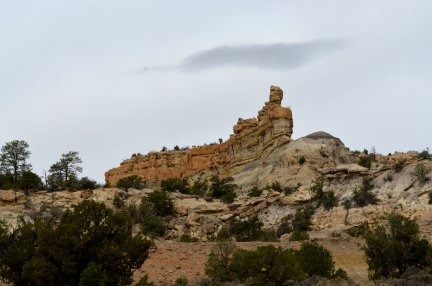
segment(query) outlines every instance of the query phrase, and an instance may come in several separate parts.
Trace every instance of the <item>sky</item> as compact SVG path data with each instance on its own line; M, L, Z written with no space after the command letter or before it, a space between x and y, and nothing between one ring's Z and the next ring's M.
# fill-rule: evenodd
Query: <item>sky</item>
M283 105L292 107L294 122L294 140L316 131L325 131L339 138L352 150L374 149L383 154L396 151L421 150L431 146L432 98L432 0L365 0L361 1L331 0L289 0L277 1L233 0L229 1L175 0L119 0L32 1L0 1L0 146L15 139L28 141L32 153L29 161L33 166L33 171L41 175L67 151L78 151L83 161L83 176L88 176L100 182L104 182L104 172L118 165L134 153L145 153L164 147L201 145L228 138L237 119L254 117L268 99L269 87L276 84L284 90Z

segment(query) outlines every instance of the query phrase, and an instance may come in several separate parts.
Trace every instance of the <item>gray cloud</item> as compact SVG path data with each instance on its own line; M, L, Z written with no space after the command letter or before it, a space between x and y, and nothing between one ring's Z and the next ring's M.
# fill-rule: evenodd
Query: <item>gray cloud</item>
M216 47L211 49L198 51L183 59L180 64L169 66L147 66L140 69L139 73L158 72L178 70L185 71L197 71L222 67L226 66L237 67L248 67L272 70L282 70L299 68L310 62L346 46L347 41L342 39L324 39L306 42L292 43L257 44L224 46Z
M200 70L216 68L222 66L245 67L279 70L299 68L312 61L344 47L346 44L346 40L336 39L324 39L314 41L295 43L256 44L232 46L222 46L206 50L199 51L185 58L178 68L184 70Z

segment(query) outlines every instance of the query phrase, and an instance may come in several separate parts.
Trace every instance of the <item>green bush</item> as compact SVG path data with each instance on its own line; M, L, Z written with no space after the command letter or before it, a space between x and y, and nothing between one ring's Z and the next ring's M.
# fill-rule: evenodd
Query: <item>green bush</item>
M303 165L306 161L305 157L303 156L301 156L298 160L299 165Z
M170 192L175 192L177 191L184 194L189 194L190 190L189 185L187 179L183 178L184 179L176 178L170 178L172 179L162 180L161 183L161 188L163 191Z
M189 284L189 282L187 278L181 277L179 278L177 278L175 282L175 286L188 286Z
M376 227L377 228L367 230L364 236L366 244L364 248L370 278L374 279L382 277L401 277L409 267L423 268L430 267L432 262L428 257L428 253L431 253L431 246L427 240L420 238L420 231L418 225L414 219L407 218L401 215L393 213L387 217L387 224Z
M324 194L323 188L324 186L324 178L322 177L317 177L312 183L309 191L311 195L311 200L317 202L319 207L320 203L321 205L322 198Z
M205 271L206 275L216 281L228 281L232 279L231 266L234 253L236 250L236 246L231 242L220 242L215 245L212 249L209 255L207 262L205 266Z
M294 216L294 218L292 222L293 230L296 231L308 231L310 227L313 214L314 214L314 210L312 206L308 205L305 206L298 209L297 210Z
M313 182L310 188L311 200L315 202L317 207L323 206L326 210L329 210L334 207L338 205L338 200L335 195L334 191L328 191L324 192L323 190L324 184L324 178L320 177L317 177Z
M431 168L426 166L425 164L419 163L417 164L416 165L414 170L411 174L414 179L418 181L420 186L421 186L428 182L430 179L428 175L431 171Z
M152 237L163 237L166 231L166 227L163 220L160 217L152 215L147 215L142 218L142 230L145 235Z
M295 186L288 186L283 188L283 192L286 196L287 195L297 192L299 188L302 185L299 183Z
M81 190L93 190L97 188L99 186L97 182L96 181L91 179L87 177L82 177L82 178L78 180L77 184L77 188Z
M285 285L285 283L291 280L300 280L305 277L296 258L295 252L293 250L289 249L282 250L271 245L258 247L256 250L236 250L233 256L231 264L229 268L233 278L242 281L242 282L247 281L252 285L267 285L272 286Z
M114 198L113 199L113 205L118 209L122 209L125 205L124 200L122 196L118 194L115 194Z
M347 234L353 237L359 237L364 236L364 235L369 229L369 227L367 223L366 222L359 225L355 226L352 227L347 230L346 231Z
M147 274L146 274L136 283L132 285L135 286L155 286L153 282L150 282Z
M340 268L338 268L334 273L332 278L336 279L337 280L349 280L349 277L346 271Z
M255 216L243 221L233 220L231 223L231 232L236 240L237 241L249 241L258 240L259 235L261 232L261 228L263 224L260 222L257 216Z
M9 233L6 228L0 227L0 275L1 279L14 285L77 285L81 282L95 281L95 284L85 284L88 285L99 285L103 282L107 285L129 285L132 281L132 270L141 266L148 254L148 250L151 245L150 241L145 240L139 235L132 237L132 226L128 217L120 212L114 212L101 203L85 200L79 204L72 210L66 211L56 227L42 221L27 222L23 220Z
M309 235L306 231L298 230L294 230L291 235L290 240L291 241L300 241L309 240Z
M123 213L130 218L130 220L133 225L142 223L142 214L141 207L139 207L135 205L130 205L125 209L123 209Z
M259 241L275 242L278 241L278 238L275 231L272 229L263 229L260 234L258 238Z
M372 161L374 160L374 156L371 154L369 155L364 155L360 157L358 161L358 165L362 166L369 169L371 168Z
M404 159L400 159L394 164L392 169L397 173L401 172L403 169L405 164L405 160Z
M329 210L338 205L338 201L339 201L336 197L334 193L334 191L329 191L324 193L322 198L321 202L325 210Z
M190 190L190 194L193 195L200 196L198 197L203 197L206 193L208 189L208 185L206 182L196 181L192 186Z
M42 189L43 185L40 177L36 174L30 171L26 171L21 174L21 175L18 181L18 185L19 189L23 190L27 193L31 190L35 191L40 190Z
M13 189L14 187L14 176L12 173L8 172L5 173L1 174L0 175L0 189L7 190Z
M215 236L214 234L208 237L209 242L210 241L214 241L219 242L228 241L232 239L232 235L230 229L223 227L222 228Z
M222 178L222 179L217 176L212 176L210 180L211 181L210 190L210 195L214 198L220 199L222 202L227 203L232 203L234 200L236 196L235 189L237 186L233 183L234 179L231 177Z
M432 157L432 156L429 152L429 148L427 148L418 154L418 158L421 160L431 159Z
M263 191L261 190L256 186L255 186L248 192L248 196L251 197L257 197L261 196L261 195Z
M359 189L354 190L353 195L353 201L357 207L362 207L366 206L370 204L375 204L379 201L378 200L374 194L370 192L373 188L373 183L372 185L371 179L364 179L362 185Z
M262 232L262 229L261 229L263 225L260 221L257 216L253 216L246 220L242 221L235 220L231 222L231 232L234 237L237 241L250 241L259 240L260 236Z
M231 193L231 191L227 193L219 198L221 201L227 204L233 203L235 198L237 197L236 193L232 191Z
M123 188L123 189L127 190L130 188L138 189L142 189L144 187L141 177L140 177L136 175L131 175L133 176L130 176L122 178L118 181L116 186L119 188Z
M329 278L333 277L335 271L333 258L330 252L322 246L315 242L308 242L303 243L300 249L297 254L297 259L303 272L311 276L319 276Z
M184 235L181 235L179 241L180 239L180 242L188 243L197 242L199 241L199 239L186 234L182 234Z
M162 216L173 215L175 211L174 204L172 200L169 196L167 192L163 191L155 191L151 193L150 193L147 198L143 198L142 202L142 206L146 206L153 210L155 215Z
M281 186L280 182L277 181L273 181L271 185L267 187L268 189L278 192L282 193L284 191L282 186Z
M86 269L84 269L80 276L80 280L78 286L86 286L90 285L99 286L105 286L105 284L108 279L108 277L104 270L103 270L101 265L98 265L93 262L90 262Z

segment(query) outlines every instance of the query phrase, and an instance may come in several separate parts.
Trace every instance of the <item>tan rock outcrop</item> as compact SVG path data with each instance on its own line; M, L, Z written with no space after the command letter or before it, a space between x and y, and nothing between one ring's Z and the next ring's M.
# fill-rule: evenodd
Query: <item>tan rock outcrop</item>
M108 184L115 185L119 179L132 175L138 175L147 183L155 183L165 179L189 177L202 171L214 170L222 168L224 173L231 175L237 173L245 164L269 155L276 148L290 142L293 129L292 109L280 106L283 98L283 92L279 87L271 86L269 100L259 112L257 118L245 119L240 118L233 128L233 133L226 142L219 144L214 144L195 147L189 150L157 152L136 156L122 162L119 167L111 169L105 173L105 179Z

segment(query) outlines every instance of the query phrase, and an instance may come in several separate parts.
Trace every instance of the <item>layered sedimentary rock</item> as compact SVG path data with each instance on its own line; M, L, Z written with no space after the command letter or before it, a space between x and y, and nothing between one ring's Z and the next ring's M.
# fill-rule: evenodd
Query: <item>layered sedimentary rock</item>
M269 155L276 148L290 142L293 129L293 119L291 109L286 107L282 107L283 92L279 87L271 86L269 100L259 112L257 118L245 119L240 118L233 128L233 133L225 143L194 147L188 150L157 152L136 156L122 162L119 167L111 169L105 173L106 182L111 185L115 185L119 179L132 175L139 175L146 183L154 183L165 179L189 177L202 171L218 169L227 174L235 174L241 167L250 162Z

